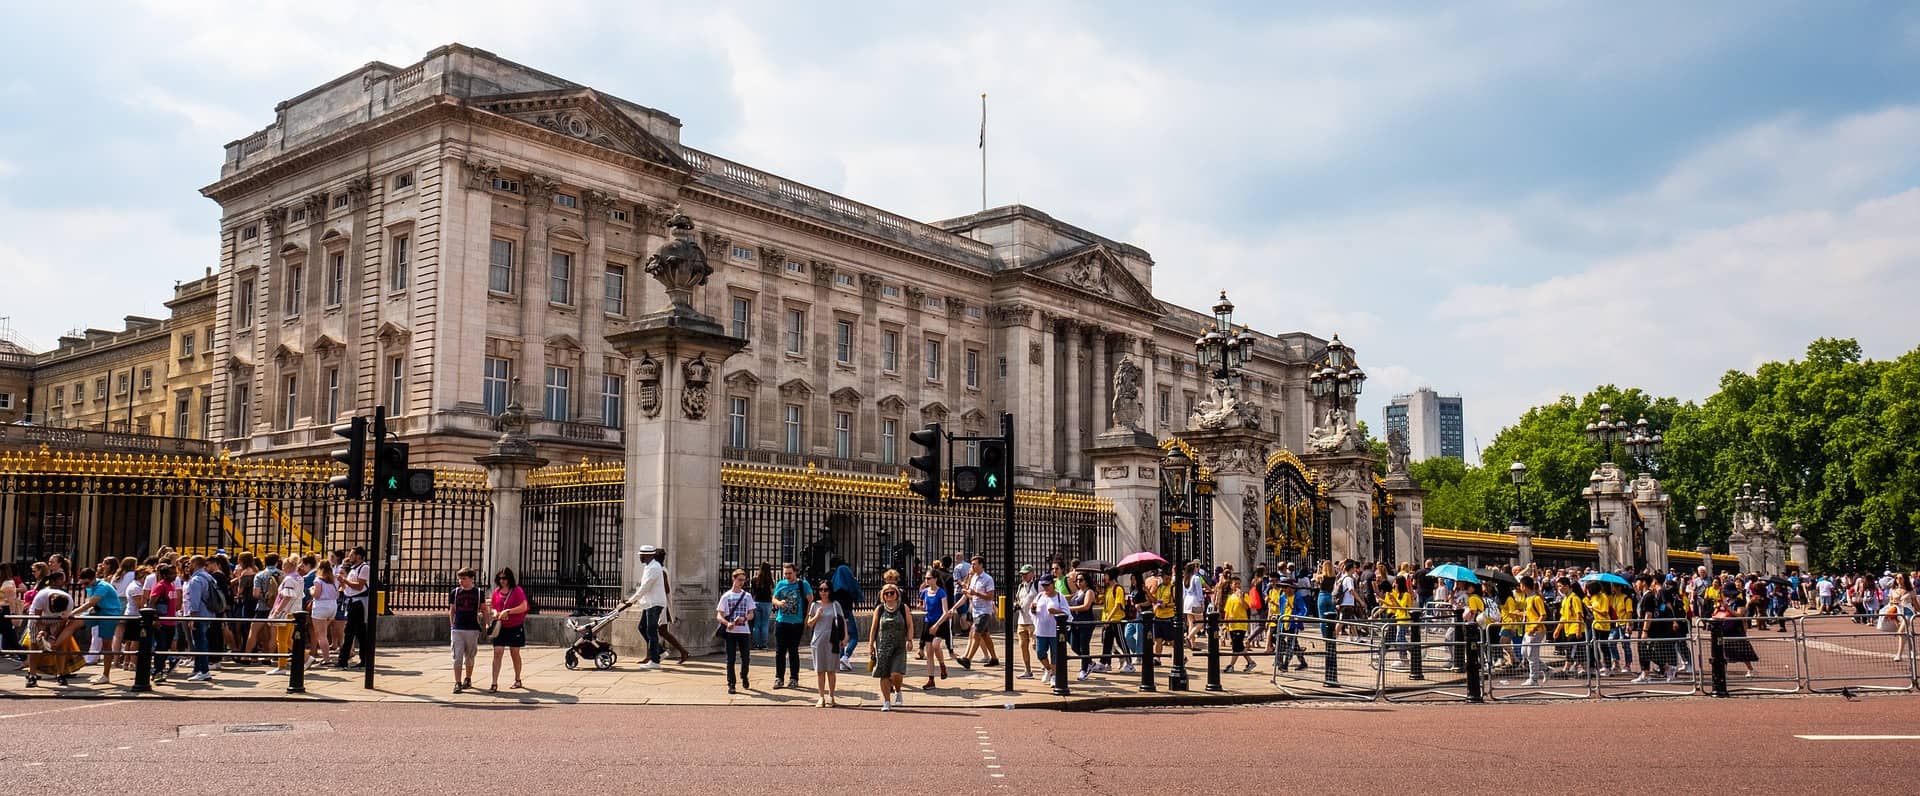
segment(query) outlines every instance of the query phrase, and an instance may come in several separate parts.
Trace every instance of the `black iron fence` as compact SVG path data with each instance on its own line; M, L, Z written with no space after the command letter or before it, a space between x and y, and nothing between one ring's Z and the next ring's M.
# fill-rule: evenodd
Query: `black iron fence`
M810 466L805 469L729 463L722 468L723 497L717 582L724 585L736 567L754 572L763 561L777 569L782 562L794 562L809 581L829 577L835 560L843 560L854 570L869 601L874 600L886 569L898 570L905 588L915 588L928 563L944 556L985 555L991 572L1004 560L1003 507L998 503L947 503L932 509L910 490L904 478L828 473ZM1111 503L1080 493L1021 490L1016 495L1014 560L1041 566L1056 558L1068 564L1097 557L1112 562L1119 553Z
M623 570L623 510L624 470L620 464L583 465L549 468L536 473L521 498L519 575L522 585L542 610L594 610L618 602Z

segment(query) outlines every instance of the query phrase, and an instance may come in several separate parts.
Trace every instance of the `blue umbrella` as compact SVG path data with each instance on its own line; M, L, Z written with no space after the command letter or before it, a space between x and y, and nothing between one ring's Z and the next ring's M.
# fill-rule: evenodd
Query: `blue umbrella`
M1455 564L1444 564L1429 571L1427 575L1434 578L1451 580L1459 582L1481 583L1480 579L1471 569Z
M1631 587L1631 583L1622 577L1616 574L1608 572L1600 572L1587 575L1581 578L1580 582L1587 583L1596 581L1623 586L1624 587Z

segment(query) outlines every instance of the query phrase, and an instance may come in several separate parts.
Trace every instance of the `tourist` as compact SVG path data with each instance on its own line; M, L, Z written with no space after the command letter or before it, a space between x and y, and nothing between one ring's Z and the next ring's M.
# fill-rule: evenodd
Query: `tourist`
M772 590L775 583L770 562L761 562L757 571L751 579L750 591L755 601L755 607L751 620L751 647L756 650L767 650L771 641Z
M1666 680L1671 683L1677 675L1676 657L1669 643L1671 627L1678 622L1671 612L1671 607L1654 586L1650 575L1637 575L1634 582L1637 595L1635 613L1640 627L1641 641L1639 647L1641 675L1632 682L1639 684L1651 682L1655 676L1664 674Z
M936 672L939 679L946 679L948 675L945 661L947 648L951 641L951 615L949 595L943 587L938 567L928 570L919 594L923 614L920 640L927 666L927 680L921 689L930 690L936 686Z
M339 590L331 560L319 563L310 592L312 607L312 633L310 666L323 667L330 659L330 653L338 639L336 633L343 623L337 618L338 612Z
M1041 684L1050 686L1061 673L1055 670L1052 653L1054 646L1059 643L1058 626L1060 617L1070 616L1066 599L1055 590L1053 578L1039 579L1039 589L1025 601L1022 609L1033 618L1032 631L1037 653L1041 660L1044 673Z
M31 611L37 619L34 626L35 648L41 652L28 655L27 672L27 687L37 686L40 676L48 675L54 676L58 685L64 687L69 685L68 677L84 665L78 644L73 635L83 623L74 618L75 611L72 596L59 587L64 585L64 572L55 571L49 575L60 577L36 594L36 607Z
M1547 612L1545 601L1537 591L1536 584L1532 575L1524 575L1519 579L1518 600L1523 626L1521 633L1521 644L1522 658L1526 665L1528 676L1522 687L1533 687L1545 679L1547 672L1542 656L1546 635L1545 623Z
M1398 661L1389 668L1407 668L1410 664L1410 631L1416 597L1409 587L1407 575L1393 577L1391 585L1379 589L1380 604L1384 611L1384 618L1391 620L1391 624L1386 628L1388 646L1398 655Z
M879 684L880 707L883 712L903 704L902 683L905 675L908 640L913 634L914 621L897 585L887 584L880 590L880 605L876 607L870 621L868 648L873 673Z
M1230 643L1230 653L1223 666L1223 671L1231 673L1238 662L1244 660L1246 672L1254 671L1256 665L1251 655L1247 653L1247 640L1251 618L1246 595L1237 576L1227 575L1221 585L1221 589L1226 595L1221 605L1220 622L1227 630Z
M850 566L841 557L835 556L831 559L832 571L830 580L833 588L833 599L840 604L849 626L849 634L840 656L840 671L851 671L851 656L858 640L858 626L853 613L853 606L865 598L858 580Z
M807 611L807 583L798 577L798 571L794 562L783 562L782 576L769 592L771 604L775 650L775 689L788 688L797 689L800 675L799 652Z
M689 653L685 646L672 632L671 625L673 618L671 610L671 597L673 590L670 576L663 569L660 580L665 593L668 610L664 612L662 622L659 627L659 635L662 642L666 647L675 651L677 665L685 665L689 657ZM663 547L657 547L655 559L661 561L667 560L667 553Z
M510 652L514 677L511 688L522 689L522 649L526 642L524 623L530 607L527 596L518 583L514 571L509 567L503 567L496 574L493 590L490 597L488 614L490 622L498 622L498 628L492 634L493 655L489 693L496 693L503 655Z
M811 632L809 639L811 663L816 676L816 707L836 706L835 693L837 689L838 652L843 645L846 626L839 604L831 600L831 588L829 582L823 581L817 585L811 610L806 620L806 626Z
M295 631L293 624L287 621L297 612L305 610L305 598L309 591L303 587L304 578L314 560L314 556L307 556L296 562L292 573L283 573L272 585L272 600L267 616L270 621L287 623L271 625L269 645L271 652L275 653L276 666L268 674L272 676L288 675L292 666L292 636ZM308 623L310 639L312 623L309 614Z
M1138 649L1137 626L1134 611L1135 602L1121 582L1117 574L1109 573L1108 581L1099 602L1100 608L1102 658L1099 667L1099 671L1112 671L1115 647L1121 650L1121 672L1131 672L1135 669L1131 657ZM1138 587L1137 575L1134 583Z
M477 655L479 637L483 628L481 621L483 595L476 584L476 571L471 568L463 568L457 572L457 586L449 592L450 647L454 680L453 693L457 694L471 688L471 679Z
M728 694L736 694L736 656L738 661L737 682L739 687L751 690L749 679L751 624L756 605L754 597L748 589L749 583L747 572L743 569L734 569L731 588L720 596L716 609L716 619L720 623L719 634L725 648Z
M1895 658L1895 662L1912 659L1915 655L1914 640L1914 620L1920 612L1920 595L1915 595L1912 577L1904 572L1897 576L1894 587L1889 597L1889 606L1894 612L1896 623L1895 633L1898 639L1898 651Z
M996 583L986 569L984 556L976 554L972 559L968 581L963 590L971 620L971 629L966 653L955 660L963 668L970 669L975 654L984 651L988 659L986 665L991 668L1000 665L992 636L996 630Z
M187 680L204 682L212 680L211 659L220 631L218 622L203 621L221 616L227 602L215 574L219 567L218 561L195 556L190 560L195 571L189 576L183 602L190 620L194 673Z
M1066 632L1062 634L1067 640L1071 654L1079 658L1079 671L1077 680L1085 681L1096 666L1090 654L1092 634L1095 628L1095 610L1096 594L1089 584L1085 573L1075 572L1066 578L1069 585L1068 605L1071 622Z
M12 565L0 562L0 650L9 651L1 654L10 654L15 651L24 649L20 637L21 626L16 623L16 619L24 620L24 610L23 586L19 579L15 577Z
M1188 620L1187 634L1184 642L1192 649L1196 639L1204 628L1204 615L1210 600L1209 590L1201 561L1195 560L1187 563L1183 576L1182 609Z
M342 668L350 667L358 645L358 653L364 662L372 641L367 629L367 618L371 610L370 569L365 546L356 546L349 551L345 568L336 570L336 578L339 582L341 606L345 614L345 630L337 652L338 665Z
M634 598L636 605L641 611L639 631L647 646L645 657L639 668L643 670L659 669L663 652L660 634L662 616L665 611L668 597L665 585L664 569L658 559L656 548L652 545L642 545L638 552L642 567Z
M1177 625L1178 613L1175 587L1168 573L1156 569L1150 572L1146 580L1146 588L1149 595L1152 620L1153 655L1158 658L1164 648L1180 643L1180 636Z
M1737 663L1744 666L1746 678L1755 677L1754 664L1760 659L1747 636L1746 622L1741 616L1745 607L1743 599L1736 595L1730 595L1722 598L1712 613L1713 620L1722 635L1722 650L1727 663Z
M276 553L268 553L263 560L264 565L251 579L252 594L256 597L250 617L257 619L269 619L278 601L279 581L283 579L280 556ZM243 652L272 654L277 651L273 646L275 625L258 621L251 626Z
M1034 619L1029 606L1040 593L1039 582L1044 581L1051 584L1052 578L1037 579L1035 568L1030 564L1020 566L1019 573L1020 580L1015 592L1016 640L1024 670L1019 679L1030 679L1034 677L1032 662L1034 638ZM1043 655L1043 671L1048 663Z
M243 551L239 553L236 566L230 577L230 594L234 597L227 616L238 619L251 619L256 617L255 608L263 604L255 581L260 570L251 551ZM228 641L227 648L243 655L252 651L249 642L258 637L253 631L261 630L262 624L244 623L223 623L226 632L222 636ZM235 664L246 663L245 657L235 657Z
M1560 602L1558 618L1553 635L1563 654L1564 660L1560 670L1564 674L1584 677L1594 665L1591 645L1586 643L1588 623L1591 618L1585 596L1567 576L1560 576L1557 581L1560 590L1565 596Z
M94 571L83 569L79 572L80 602L73 610L74 614L92 613L94 617L85 621L91 635L90 651L97 654L104 646L106 655L90 654L87 662L100 662L103 670L89 681L94 684L110 684L113 665L117 657L115 653L122 645L124 606L120 596L108 580L99 579Z

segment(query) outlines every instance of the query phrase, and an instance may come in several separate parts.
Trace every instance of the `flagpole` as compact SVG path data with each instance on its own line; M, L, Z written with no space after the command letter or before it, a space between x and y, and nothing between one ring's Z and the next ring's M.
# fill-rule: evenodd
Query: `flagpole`
M981 157L981 204L983 213L987 208L987 159L985 134L986 130L986 104L987 94L981 93L981 120L979 146Z

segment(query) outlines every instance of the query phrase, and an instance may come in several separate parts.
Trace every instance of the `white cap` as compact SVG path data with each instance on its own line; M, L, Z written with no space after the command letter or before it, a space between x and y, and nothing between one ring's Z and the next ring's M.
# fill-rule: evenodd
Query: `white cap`
M653 545L648 544L646 545L642 545L637 552L642 555L647 555L656 553L657 551Z

